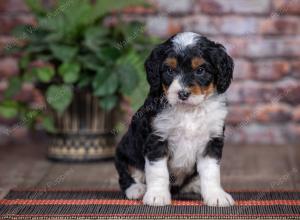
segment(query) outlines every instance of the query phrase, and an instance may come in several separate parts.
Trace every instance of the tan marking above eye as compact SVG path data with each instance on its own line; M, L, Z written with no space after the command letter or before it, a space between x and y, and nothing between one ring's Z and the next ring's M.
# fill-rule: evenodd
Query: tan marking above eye
M191 63L192 69L195 69L193 70L197 69L197 68L205 63L204 59L200 57L194 57L195 58L192 58Z
M177 59L175 58L168 58L165 60L165 64L166 64L173 69L175 69L177 66Z

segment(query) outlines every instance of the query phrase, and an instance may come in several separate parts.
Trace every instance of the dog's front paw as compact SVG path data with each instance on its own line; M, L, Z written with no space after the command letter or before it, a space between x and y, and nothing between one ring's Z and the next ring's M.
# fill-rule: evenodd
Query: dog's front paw
M146 189L146 185L144 184L138 183L134 183L136 184L132 184L129 188L126 189L125 193L127 198L130 199L141 199L145 193Z
M202 193L202 196L204 200L204 203L209 206L214 206L223 207L230 206L234 205L234 201L231 195L227 193L222 189L219 189L215 190L209 190L205 192Z
M170 190L165 189L159 190L153 190L149 189L151 190L147 190L146 194L144 195L143 202L145 205L158 206L170 205L171 203L171 195L169 191Z

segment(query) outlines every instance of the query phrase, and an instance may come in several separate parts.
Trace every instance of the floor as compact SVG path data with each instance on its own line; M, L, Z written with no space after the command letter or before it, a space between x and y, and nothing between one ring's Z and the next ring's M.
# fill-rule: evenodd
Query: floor
M26 141L16 140L0 147L0 198L3 198L10 189L14 188L67 189L87 189L118 188L117 175L112 160L108 160L95 163L76 164L72 163L59 163L46 160L46 142L44 138L35 138ZM277 146L269 145L235 145L227 144L224 150L224 154L222 162L222 180L223 186L227 189L241 190L244 189L250 190L259 189L287 189L291 190L295 189L300 190L300 146L292 145Z

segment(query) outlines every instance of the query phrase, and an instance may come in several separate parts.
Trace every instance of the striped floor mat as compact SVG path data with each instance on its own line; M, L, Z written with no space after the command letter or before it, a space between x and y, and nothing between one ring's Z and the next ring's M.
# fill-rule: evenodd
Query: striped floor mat
M215 207L209 207L203 204L198 195L177 195L173 197L172 205L163 207L151 207L142 205L141 201L137 200L128 200L118 191L100 191L78 190L74 191L70 190L14 190L9 192L7 196L0 201L0 219L45 219L49 218L62 219L103 219L114 218L119 219L130 218L159 219L170 218L174 219L191 218L209 218L214 219L219 218L236 219L245 218L249 219L254 218L300 218L300 191L296 192L288 191L248 192L230 192L236 201L236 205L232 207L221 208Z

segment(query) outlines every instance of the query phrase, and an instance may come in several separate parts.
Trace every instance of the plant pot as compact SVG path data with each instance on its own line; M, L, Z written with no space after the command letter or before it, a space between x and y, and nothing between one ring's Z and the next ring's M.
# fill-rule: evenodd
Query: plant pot
M84 91L74 91L74 99L66 111L61 116L53 112L56 126L59 129L57 133L51 135L52 140L48 150L48 158L55 160L73 162L86 162L110 158L114 156L115 148L115 136L113 131L116 121L117 110L105 111L99 107L98 98L94 97L90 92Z

